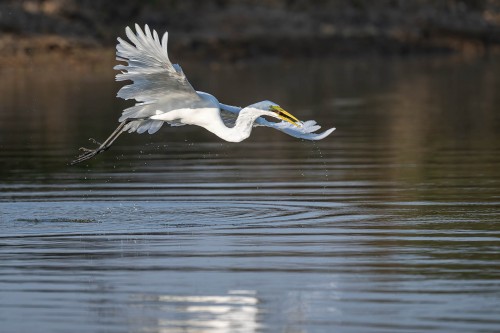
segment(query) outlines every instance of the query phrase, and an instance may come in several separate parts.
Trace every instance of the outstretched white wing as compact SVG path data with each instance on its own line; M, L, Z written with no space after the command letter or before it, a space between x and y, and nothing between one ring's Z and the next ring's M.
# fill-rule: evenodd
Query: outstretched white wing
M266 126L283 132L291 136L307 140L320 140L331 134L336 128L332 128L320 133L314 133L322 127L313 120L309 120L301 123L300 126L296 126L284 121L276 122L269 121L260 116L254 123L254 126ZM238 115L241 110L241 108L220 103L221 111L221 117L226 125L226 126L233 127Z
M127 62L127 65L121 64L113 68L122 72L116 75L116 81L132 80L132 83L121 88L116 96L125 99L134 99L139 103L124 110L119 120L136 119L146 118L155 115L157 110L165 112L179 108L193 106L200 102L200 98L189 82L179 66L171 63L167 53L168 32L163 35L161 42L156 31L151 31L146 24L144 31L136 24L136 34L127 26L126 34L131 43L119 38L116 50L117 60ZM128 124L126 130L142 133L147 130L154 133L160 128L162 122L153 120L137 120Z
M326 137L332 133L336 128L331 128L321 133L314 133L322 127L313 120L310 120L303 122L302 121L300 126L296 126L284 121L278 122L271 122L261 117L256 120L255 125L260 126L264 126L273 128L283 132L291 136L307 140L320 140Z

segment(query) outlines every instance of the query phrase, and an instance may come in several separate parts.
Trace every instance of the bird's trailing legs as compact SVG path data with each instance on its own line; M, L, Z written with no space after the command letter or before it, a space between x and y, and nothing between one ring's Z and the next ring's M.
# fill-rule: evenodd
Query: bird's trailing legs
M82 147L79 149L84 152L69 164L74 165L82 162L92 158L98 154L107 150L113 143L123 132L123 129L128 122L127 120L122 122L115 130L101 145L95 139L89 139L99 145L97 148L93 149Z

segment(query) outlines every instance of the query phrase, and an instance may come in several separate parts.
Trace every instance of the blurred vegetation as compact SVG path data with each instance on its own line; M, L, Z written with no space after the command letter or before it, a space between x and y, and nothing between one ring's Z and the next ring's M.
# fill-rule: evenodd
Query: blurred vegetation
M423 52L462 52L478 54L486 54L498 51L500 44L500 0L329 0L308 1L304 0L151 0L147 1L131 0L112 1L102 0L0 0L0 57L19 57L50 53L70 54L76 50L112 49L116 36L124 35L123 27L136 23L147 24L161 32L168 30L171 34L171 48L186 51L183 56L219 60L232 60L262 56L276 56L286 57L365 53L400 54Z

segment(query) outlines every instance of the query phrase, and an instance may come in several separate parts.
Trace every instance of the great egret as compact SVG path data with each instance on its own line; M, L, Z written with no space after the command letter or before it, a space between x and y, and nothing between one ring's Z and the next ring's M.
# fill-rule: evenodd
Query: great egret
M120 124L112 134L95 149L79 148L84 152L70 163L73 164L83 162L108 149L124 131L153 134L158 131L165 121L173 126L186 125L195 125L203 127L226 141L239 142L249 137L253 126L265 126L273 128L295 137L310 140L321 140L335 130L334 127L322 133L314 133L321 127L312 120L302 122L275 103L268 101L259 102L243 108L222 104L213 96L207 93L194 90L179 65L170 63L167 50L168 32L164 34L160 42L157 32L146 25L144 31L136 24L136 34L127 26L126 35L132 44L119 38L116 50L117 60L127 62L127 65L119 64L113 68L122 72L116 75L116 81L130 80L134 83L123 86L116 96L125 99L136 99L136 105L125 109L119 119ZM275 117L283 122L270 122L261 116Z

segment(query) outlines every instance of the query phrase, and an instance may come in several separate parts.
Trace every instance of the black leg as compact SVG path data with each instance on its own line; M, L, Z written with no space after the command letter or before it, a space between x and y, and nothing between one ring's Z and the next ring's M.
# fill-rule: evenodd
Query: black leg
M83 147L79 149L85 153L80 155L74 160L70 162L70 165L74 165L82 162L92 158L98 154L102 152L107 150L119 136L123 133L123 129L128 122L129 121L123 121L107 139L95 149L91 149ZM93 141L98 144L97 140L91 139Z

